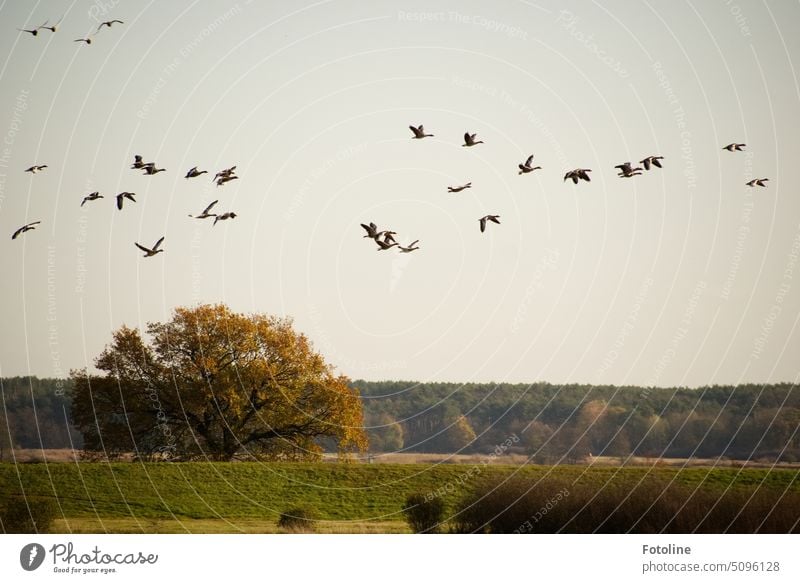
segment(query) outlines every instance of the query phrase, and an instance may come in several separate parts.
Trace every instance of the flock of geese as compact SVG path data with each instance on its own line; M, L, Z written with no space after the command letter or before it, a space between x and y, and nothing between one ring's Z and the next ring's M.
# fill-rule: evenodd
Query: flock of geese
M124 22L117 19L101 22L95 32L83 38L75 39L73 42L83 43L87 45L92 45L92 38L101 31L104 27L111 28L115 24L124 24ZM17 30L21 32L27 33L34 37L38 36L40 30L48 30L54 33L58 30L58 26L64 18L62 17L59 21L51 25L48 24L49 20L44 22L44 24L32 29L22 29L18 28Z

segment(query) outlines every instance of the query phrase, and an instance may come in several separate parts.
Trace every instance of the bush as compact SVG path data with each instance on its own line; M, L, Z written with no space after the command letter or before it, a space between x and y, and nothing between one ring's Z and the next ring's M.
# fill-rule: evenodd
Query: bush
M438 533L444 518L444 503L440 498L436 497L428 499L424 494L412 494L406 500L403 510L406 520L414 533Z
M315 513L309 509L297 507L286 511L281 514L276 525L281 528L289 532L297 533L304 532L315 532L317 519Z
M0 510L0 529L4 532L9 534L48 533L53 521L57 515L57 507L51 500L44 498L39 498L15 496L9 499Z

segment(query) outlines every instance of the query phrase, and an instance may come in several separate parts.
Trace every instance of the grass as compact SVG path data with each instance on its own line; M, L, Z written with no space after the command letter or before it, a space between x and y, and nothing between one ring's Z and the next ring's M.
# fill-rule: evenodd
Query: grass
M617 486L631 487L648 474L662 480L672 480L687 487L722 492L728 487L748 492L756 488L800 491L799 470L675 468L621 468L570 466L557 467L493 465L489 466L409 464L260 463L61 463L53 464L0 464L0 500L21 495L53 498L59 505L54 532L281 532L276 523L281 512L293 507L313 508L319 520L317 532L408 532L401 510L409 494L441 492L448 513L478 480L489 477L502 478L514 474L531 481L547 475L599 488L611 481Z

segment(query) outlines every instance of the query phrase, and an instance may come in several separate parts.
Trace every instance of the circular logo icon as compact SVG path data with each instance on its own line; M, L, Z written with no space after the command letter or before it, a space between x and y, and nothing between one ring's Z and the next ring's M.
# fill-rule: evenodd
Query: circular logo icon
M37 543L30 543L23 547L20 553L20 563L23 569L27 571L33 571L40 567L45 558L45 550L43 546Z

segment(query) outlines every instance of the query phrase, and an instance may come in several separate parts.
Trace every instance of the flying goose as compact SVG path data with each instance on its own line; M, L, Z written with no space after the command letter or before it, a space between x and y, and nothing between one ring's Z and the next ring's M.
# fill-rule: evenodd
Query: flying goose
M34 174L48 167L47 165L35 165L26 169L25 172L29 172L33 174Z
M90 45L92 42L91 37L87 37L87 38L74 39L73 43L74 42L82 42L88 45Z
M135 241L136 248L137 247L145 253L143 257L150 257L154 256L159 253L165 251L159 248L164 239L163 235L155 244L152 248L148 248L142 245Z
M479 219L481 233L485 231L487 223L487 221L490 221L500 225L499 215L487 215Z
M35 226L41 223L41 221L36 221L27 224L19 228L14 232L12 236L12 240L17 238L21 234L31 230L35 229Z
M369 238L376 239L379 235L378 236L377 226L372 221L367 225L362 223L361 225L366 231L368 233L361 238Z
M743 151L743 149L746 145L747 144L739 143L732 143L722 148L731 152L738 151Z
M754 179L746 183L746 185L752 187L757 186L766 187L766 186L765 182L769 180L768 178L762 178L760 179Z
M396 232L392 231L383 231L378 236L382 235L384 237L383 242L386 243L396 243L396 241L393 236L393 235L397 234Z
M201 175L205 173L207 173L207 171L203 170L204 171L199 171L196 166L190 169L187 173L185 177L187 179L196 177Z
M624 177L630 177L637 176L642 174L642 168L640 167L632 168L630 161L624 163L614 167L620 170L617 176Z
M97 32L99 32L102 28L104 26L111 28L114 23L116 23L123 24L124 22L120 20L114 19L114 20L102 22L98 27Z
M135 193L129 192L123 192L116 195L116 204L118 209L122 211L124 200L125 198L133 202L136 202L135 198Z
M531 172L537 169L541 169L541 166L532 167L533 160L534 156L530 155L524 163L518 164L519 170L520 175Z
M377 243L378 247L378 251L390 249L390 248L395 246L399 246L398 243L394 242L382 241L378 238L376 238L375 241Z
M83 199L80 206L82 207L87 201L93 201L101 198L105 198L103 196L99 194L100 193L96 191L91 193L85 197Z
M448 192L451 193L457 193L462 191L462 190L471 188L472 183L470 182L460 186L448 186Z
M651 168L651 165L662 169L662 165L660 161L664 159L663 156L649 156L639 162L644 165L644 169L648 172Z
M425 133L423 125L422 124L417 127L409 126L409 128L414 134L413 139L422 139L426 137L434 137L434 135Z
M215 216L214 226L218 222L216 221L231 219L236 218L237 215L233 212L227 212L220 215Z
M38 28L30 30L26 29L16 29L19 31L29 33L33 36L37 36L38 35L38 31L40 27L36 27Z
M475 141L477 134L469 134L468 132L464 134L464 139L465 143L461 147L470 147L475 145L485 143L482 141Z
M149 163L142 166L141 170L143 170L145 175L151 176L166 170L165 168L156 168L155 163Z
M135 155L134 158L134 162L131 166L131 169L141 169L145 167L146 166L155 165L152 163L144 163L141 155Z
M398 245L398 247L401 253L409 253L419 249L419 247L415 245L419 242L419 241L420 240L415 240L415 241L411 243L407 246Z
M54 33L55 32L56 32L58 26L61 22L63 19L63 15L62 18L57 22L53 25L49 26L47 24L47 20L43 25L38 28L42 29L46 29L49 30Z
M590 178L587 172L591 172L591 169L587 169L577 168L579 169L572 170L566 173L564 177L564 181L571 179L575 185L581 180L590 181Z
M230 181L235 180L240 178L239 176L233 175L225 175L227 176L222 176L216 180L216 184L217 186L221 186Z
M216 173L217 174L213 177L212 181L216 181L218 179L222 177L226 177L231 176L233 175L237 166L235 165L231 167L220 171Z
M194 216L190 214L189 217L199 219L203 219L212 217L216 217L217 215L213 213L209 214L209 211L217 204L218 200L216 200L211 203L203 210L201 214Z

